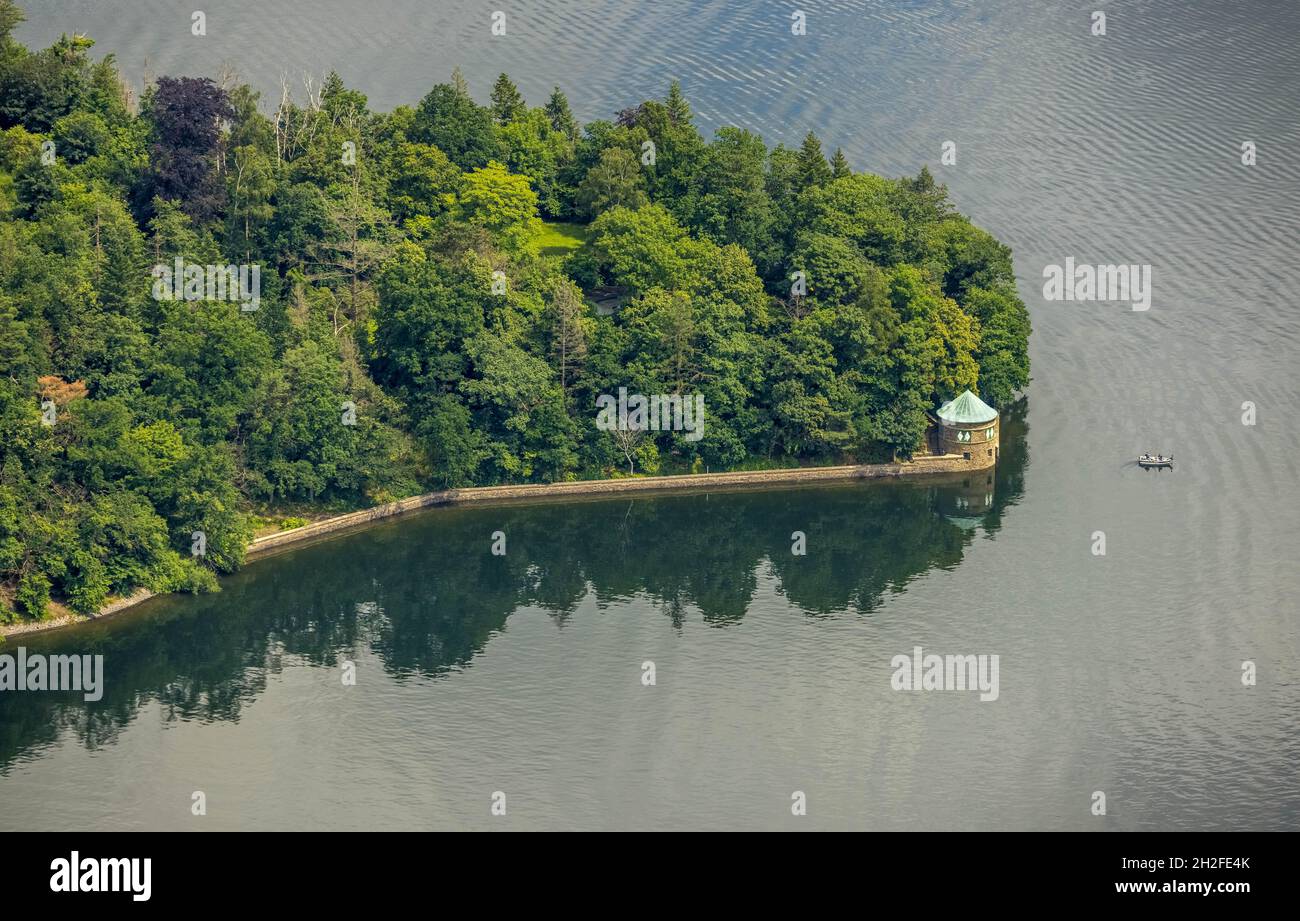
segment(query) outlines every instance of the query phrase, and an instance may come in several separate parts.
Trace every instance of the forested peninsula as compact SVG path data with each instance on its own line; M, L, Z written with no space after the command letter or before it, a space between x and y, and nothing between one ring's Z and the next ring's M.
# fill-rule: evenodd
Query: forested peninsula
M535 108L502 73L482 106L457 71L414 104L379 113L334 73L266 98L235 78L158 77L137 94L84 35L31 51L12 36L23 15L10 0L0 2L0 622L43 618L62 608L86 613L135 590L205 591L238 566L254 531L447 487L887 460L916 450L933 407L970 387L992 406L1004 405L1028 384L1028 314L1015 289L1010 250L957 212L927 169L898 180L858 171L809 132L798 146L773 146L739 126L702 137L680 88L581 126L559 86ZM708 422L694 431L607 431L596 424L598 399L625 392L700 398Z

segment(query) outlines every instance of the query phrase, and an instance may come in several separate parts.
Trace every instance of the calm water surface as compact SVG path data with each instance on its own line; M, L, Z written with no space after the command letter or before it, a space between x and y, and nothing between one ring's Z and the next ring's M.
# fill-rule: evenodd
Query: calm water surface
M459 64L481 98L502 69L537 103L559 82L581 118L605 117L680 78L706 132L734 121L792 145L810 128L859 167L894 176L930 164L962 210L1010 244L1035 327L1031 395L1010 420L996 478L440 511L281 555L228 580L220 596L156 599L126 618L24 642L30 651L103 652L109 684L100 704L39 694L0 696L0 828L533 828L715 827L1217 829L1300 827L1300 675L1297 379L1300 199L1293 154L1300 149L1300 5L1136 2L1112 9L1105 38L1088 35L1090 4L807 2L809 35L790 37L787 4L704 2L513 2L506 39L488 36L485 7L475 3L211 0L207 39L189 37L190 4L45 0L30 4L20 38L41 47L66 31L90 32L127 72L217 74L225 63L271 94L281 77L333 67L382 109L415 101ZM1041 268L1069 257L1153 265L1153 308L1043 301ZM917 645L936 652L1000 654L1000 698L891 692L889 659ZM1179 456L1175 474L1143 474L1125 461L1148 447ZM809 816L790 817L790 791L808 792ZM509 816L489 819L489 796L506 791ZM492 530L510 535L505 559L488 553ZM808 557L789 554L791 530L808 533ZM1091 791L1107 792L1108 816L1089 815ZM1241 662L1257 662L1259 686L1241 687ZM208 794L208 816L189 815L191 791ZM938 164L942 141L958 144L958 166ZM1258 166L1239 164L1242 140L1258 144ZM357 662L357 686L341 687L342 661ZM658 686L640 685L644 660L656 662ZM1090 554L1093 531L1107 532L1107 556ZM1258 425L1241 425L1242 401L1258 405Z

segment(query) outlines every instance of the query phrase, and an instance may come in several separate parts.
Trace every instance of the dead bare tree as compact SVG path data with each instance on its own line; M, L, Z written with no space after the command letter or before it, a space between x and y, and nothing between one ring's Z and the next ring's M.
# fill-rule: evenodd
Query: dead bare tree
M793 320L801 320L811 312L811 307L807 305L805 296L793 295L788 299L777 299L782 306L784 310Z
M567 397L569 366L578 364L586 357L587 351L585 336L582 326L582 299L575 286L565 279L556 284L553 295L552 306L554 313L554 322L552 344L553 351L559 361L561 386Z
M360 320L370 300L369 279L375 269L391 258L394 248L387 212L355 193L342 200L329 200L326 207L330 221L337 229L337 237L316 242L311 248L315 268L307 274L310 280L345 285L348 291L346 318L341 318L336 308L333 320L334 332L336 336Z
M280 75L281 92L279 102L274 112L273 123L275 135L276 153L276 161L277 167L283 163L287 156L293 105L288 85L287 73L282 71Z
M636 452L644 440L647 434L646 430L638 428L613 428L610 432L616 444L625 457L629 464L629 475L635 474L635 458Z

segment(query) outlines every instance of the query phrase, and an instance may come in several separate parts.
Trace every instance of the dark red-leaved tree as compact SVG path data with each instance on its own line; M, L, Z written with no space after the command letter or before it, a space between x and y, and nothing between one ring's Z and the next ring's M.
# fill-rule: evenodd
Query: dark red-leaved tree
M219 215L223 199L223 191L216 172L223 119L228 119L234 115L227 93L208 78L162 77L158 80L148 108L153 140L150 151L149 195L179 201L183 209L197 222L205 222Z

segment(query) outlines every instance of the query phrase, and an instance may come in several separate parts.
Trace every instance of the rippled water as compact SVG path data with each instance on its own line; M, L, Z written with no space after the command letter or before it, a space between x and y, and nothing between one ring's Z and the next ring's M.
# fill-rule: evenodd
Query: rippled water
M1031 394L987 508L983 484L880 485L433 513L256 564L211 599L159 599L129 617L25 645L106 652L111 688L99 707L32 696L0 699L0 827L516 827L1289 828L1300 826L1300 651L1297 501L1300 187L1293 162L1300 145L1300 5L1134 2L1110 9L1106 37L1089 35L1090 3L807 3L809 35L791 37L786 4L512 2L506 38L489 37L487 7L468 3L211 1L206 39L189 37L190 4L42 1L19 34L39 46L65 31L89 31L128 73L216 73L225 62L271 93L281 74L333 67L381 108L414 101L458 64L480 97L504 69L536 103L558 82L581 118L605 117L680 78L705 130L735 121L792 145L811 127L859 167L894 176L928 163L962 210L1010 244L1035 327ZM891 692L889 658L912 649L1001 655L1001 698ZM1153 307L1043 301L1041 270L1072 255L1080 263L1151 263ZM1125 461L1146 448L1177 454L1177 472L1145 475ZM493 569L486 536L502 526L511 536L508 569ZM359 685L344 691L337 680L341 658L358 662ZM508 792L508 818L488 819L489 795ZM808 532L809 557L788 556L788 534ZM809 816L790 817L790 791L808 792ZM208 817L188 815L193 789L208 792ZM1089 815L1091 791L1107 792L1108 816ZM1241 687L1241 662L1257 662L1259 686ZM657 687L640 686L641 661L657 663ZM958 144L957 166L938 164L943 140ZM1258 144L1258 165L1240 165L1243 140ZM1094 530L1106 531L1107 556L1090 554ZM1258 425L1241 425L1242 402L1258 405Z

